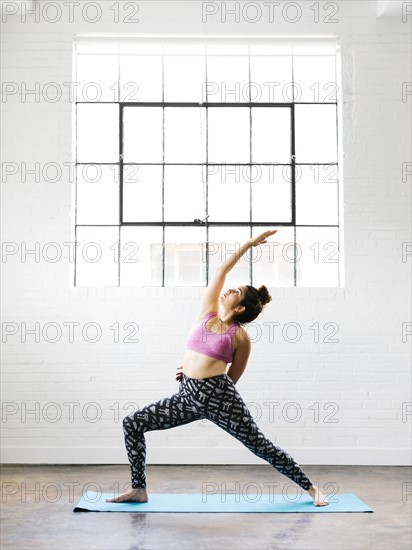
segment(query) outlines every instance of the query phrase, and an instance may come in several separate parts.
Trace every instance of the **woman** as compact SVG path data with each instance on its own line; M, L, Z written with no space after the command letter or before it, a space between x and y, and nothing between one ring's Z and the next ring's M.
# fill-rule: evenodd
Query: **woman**
M253 321L271 299L266 287L262 286L258 289L248 285L229 289L221 294L227 274L250 248L266 243L266 239L278 230L271 230L251 239L217 268L205 292L197 319L189 334L181 372L176 373L176 378L180 383L178 392L129 415L123 421L125 443L132 472L132 489L108 502L121 502L128 501L145 502L149 500L146 488L145 467L146 449L144 433L148 431L167 429L205 418L209 419L240 441L253 453L267 461L280 472L308 491L317 506L328 505L321 492L313 485L293 458L266 438L256 424L235 386L246 367L251 348L250 339L241 325Z

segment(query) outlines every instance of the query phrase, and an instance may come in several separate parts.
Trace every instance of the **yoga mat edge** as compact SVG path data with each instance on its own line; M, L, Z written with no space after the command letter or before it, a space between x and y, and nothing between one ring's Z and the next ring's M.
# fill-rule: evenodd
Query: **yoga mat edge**
M271 495L267 494L258 495L257 501L250 497L241 499L239 495L232 494L212 495L206 495L198 493L151 493L148 502L144 503L127 502L123 503L107 503L105 498L113 498L113 493L98 493L90 491L83 495L72 512L121 512L144 513L338 513L375 512L354 494L337 494L324 497L329 501L329 506L315 506L309 495L299 495L299 501L295 502L285 500L284 496L280 494Z

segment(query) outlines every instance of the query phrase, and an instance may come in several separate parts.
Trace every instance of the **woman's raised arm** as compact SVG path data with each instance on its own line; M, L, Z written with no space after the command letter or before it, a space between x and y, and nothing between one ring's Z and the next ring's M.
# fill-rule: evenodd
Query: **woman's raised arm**
M208 313L217 311L218 307L218 300L223 287L224 286L227 273L233 268L240 259L251 247L266 243L267 242L267 238L277 232L277 230L270 230L272 231L267 231L256 237L250 239L245 243L216 268L203 296L197 321Z

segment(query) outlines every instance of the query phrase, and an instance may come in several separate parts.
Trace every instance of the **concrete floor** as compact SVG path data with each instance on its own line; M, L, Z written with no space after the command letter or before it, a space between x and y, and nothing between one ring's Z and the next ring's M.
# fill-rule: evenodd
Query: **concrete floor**
M132 550L197 549L279 550L308 549L379 549L402 550L411 548L411 508L412 500L411 467L327 466L302 466L310 478L326 494L332 493L332 486L327 486L328 481L336 485L338 493L354 493L373 509L374 513L297 514L244 514L110 513L72 513L84 489L112 492L116 484L122 492L129 481L129 467L120 465L108 466L44 466L8 465L2 467L2 526L1 549L25 550L40 549L84 550L89 549ZM158 493L202 492L203 483L215 483L221 492L237 486L241 495L252 482L245 497L252 501L259 492L268 492L268 484L277 483L275 493L281 493L284 486L289 484L291 499L300 489L268 465L242 466L173 466L147 465L148 492ZM98 487L86 486L90 483L97 483Z

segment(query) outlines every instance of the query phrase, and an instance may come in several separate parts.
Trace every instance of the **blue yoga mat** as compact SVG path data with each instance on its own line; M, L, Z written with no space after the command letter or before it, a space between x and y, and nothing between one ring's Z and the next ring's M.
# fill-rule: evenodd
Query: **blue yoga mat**
M354 494L335 494L325 498L330 504L326 506L315 506L309 495L297 495L296 502L288 501L282 494L263 494L253 498L247 498L238 494L223 494L207 495L199 493L183 494L173 494L153 493L149 494L149 501L145 503L107 503L106 498L113 498L113 493L99 493L88 491L82 497L73 511L78 512L84 511L107 512L137 512L146 513L151 512L174 513L311 513L358 512L374 512Z

